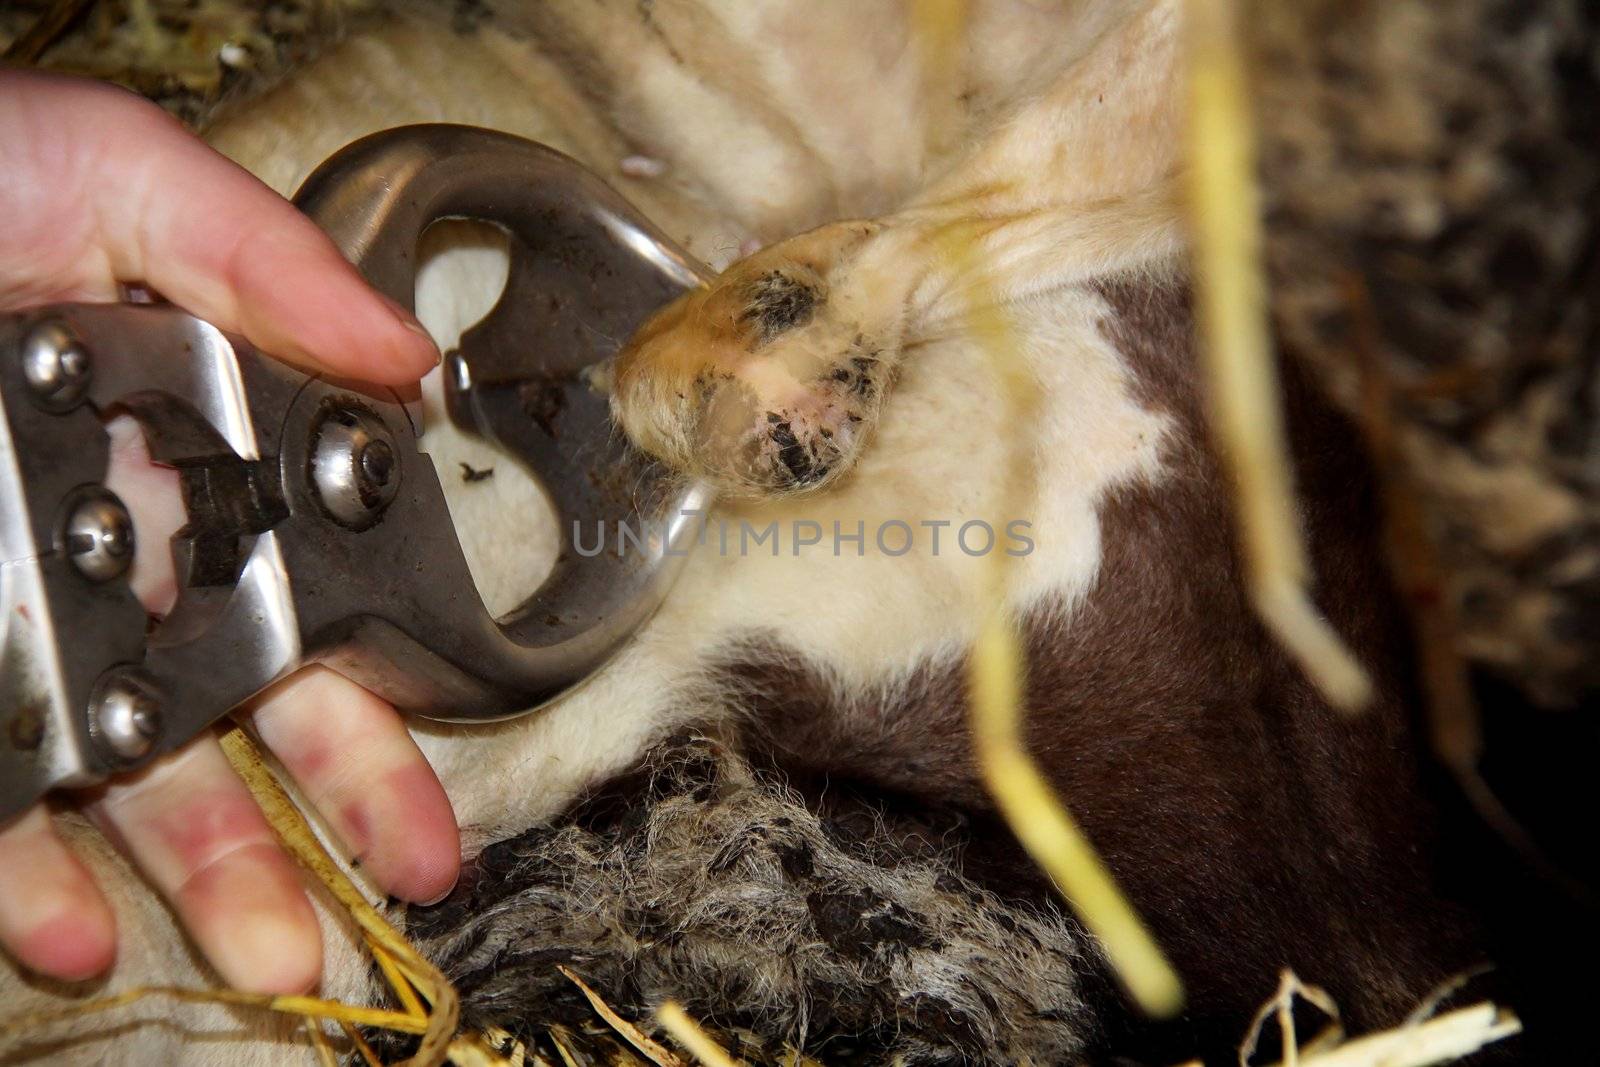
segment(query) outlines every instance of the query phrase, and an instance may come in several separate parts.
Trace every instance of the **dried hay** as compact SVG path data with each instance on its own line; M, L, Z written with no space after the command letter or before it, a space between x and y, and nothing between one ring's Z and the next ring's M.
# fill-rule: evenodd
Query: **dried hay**
M260 3L219 0L27 0L0 6L0 61L114 81L156 101L187 121L196 121L237 85L275 76L310 57L314 43L332 39L380 7L379 0L266 0Z

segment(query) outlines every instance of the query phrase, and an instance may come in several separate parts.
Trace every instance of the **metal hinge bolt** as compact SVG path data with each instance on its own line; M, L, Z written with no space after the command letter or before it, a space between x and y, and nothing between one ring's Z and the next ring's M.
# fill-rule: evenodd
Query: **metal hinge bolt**
M132 761L142 758L152 750L161 733L162 717L160 700L154 688L135 672L126 668L114 668L96 688L96 696L92 707L93 735L109 755L121 761Z
M26 382L41 405L52 411L60 411L72 407L86 392L91 376L91 360L88 352L70 330L59 321L49 320L36 325L26 335L20 347L23 372Z
M69 512L63 533L64 547L75 568L85 577L96 582L108 581L125 573L133 560L136 544L134 527L129 513L118 497L107 490L95 489L84 494Z
M326 512L342 525L355 530L364 530L376 523L398 491L401 473L398 456L387 428L374 413L352 402L346 405L332 405L323 412L315 427L310 471L313 488Z

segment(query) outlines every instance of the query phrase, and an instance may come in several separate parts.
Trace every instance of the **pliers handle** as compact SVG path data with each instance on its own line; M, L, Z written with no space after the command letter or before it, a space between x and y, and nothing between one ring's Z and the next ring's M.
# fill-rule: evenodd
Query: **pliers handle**
M630 450L610 423L607 399L592 373L651 312L708 274L600 180L567 157L529 141L465 126L425 125L387 131L349 145L312 174L296 198L376 287L407 307L413 303L418 238L446 217L486 220L509 234L510 277L496 309L466 334L444 368L452 418L526 464L550 493L565 538L574 525L625 523L649 533L640 552L561 553L553 573L525 604L500 620L489 616L470 577L432 460L418 449L421 406L389 389L301 373L183 311L163 305L60 305L0 316L0 825L55 787L87 785L178 747L256 693L308 663L326 663L411 713L456 721L494 719L534 710L593 674L657 608L711 498L705 486L678 482ZM172 541L180 594L173 610L154 627L124 580L136 535L124 504L103 487L110 448L102 420L121 410L138 419L154 460L178 470L189 520ZM529 388L540 390L557 416L534 420L523 407Z

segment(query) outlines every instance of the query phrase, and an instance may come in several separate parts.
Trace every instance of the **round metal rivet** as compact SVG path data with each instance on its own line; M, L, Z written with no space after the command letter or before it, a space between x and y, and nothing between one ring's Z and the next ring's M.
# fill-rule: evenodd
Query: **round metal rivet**
M386 486L393 474L395 461L393 449L385 440L372 440L361 451L361 468L363 476L373 487L380 489Z
M71 507L63 531L64 547L76 569L91 581L103 582L124 574L133 560L135 548L135 531L128 511L118 498L107 490L97 489L86 493Z
M34 326L23 340L20 349L24 377L35 398L50 411L63 411L75 405L87 391L91 375L91 363L88 352L65 325L56 321L46 321Z
M400 468L390 433L377 415L353 404L331 406L318 421L314 430L310 476L319 501L329 516L349 529L362 530L375 524L398 491Z
M127 668L115 668L96 688L96 696L91 708L92 734L109 756L121 761L132 761L142 758L152 750L161 733L162 717L160 700L155 688L137 673Z

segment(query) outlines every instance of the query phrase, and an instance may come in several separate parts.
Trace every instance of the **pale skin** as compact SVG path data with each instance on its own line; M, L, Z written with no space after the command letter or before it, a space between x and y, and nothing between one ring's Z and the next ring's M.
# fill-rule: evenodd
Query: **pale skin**
M0 311L54 302L117 300L122 285L137 284L297 365L390 385L415 381L438 361L437 349L412 316L368 288L319 230L267 187L199 142L159 109L120 90L87 82L16 72L0 74ZM320 931L299 874L209 733L142 772L51 803L80 805L166 898L225 983L248 990L295 993L315 985L323 967ZM449 800L394 709L342 677L319 669L299 673L260 697L247 712L258 732L379 887L402 900L429 901L448 893L460 870L459 834ZM103 973L116 959L114 915L86 869L55 833L49 809L41 805L0 827L0 945L23 965L43 975L75 981ZM114 459L108 481L131 506L140 536L133 586L152 612L168 609L176 596L165 534L183 521L174 474L149 464L137 426L124 420L112 425Z

